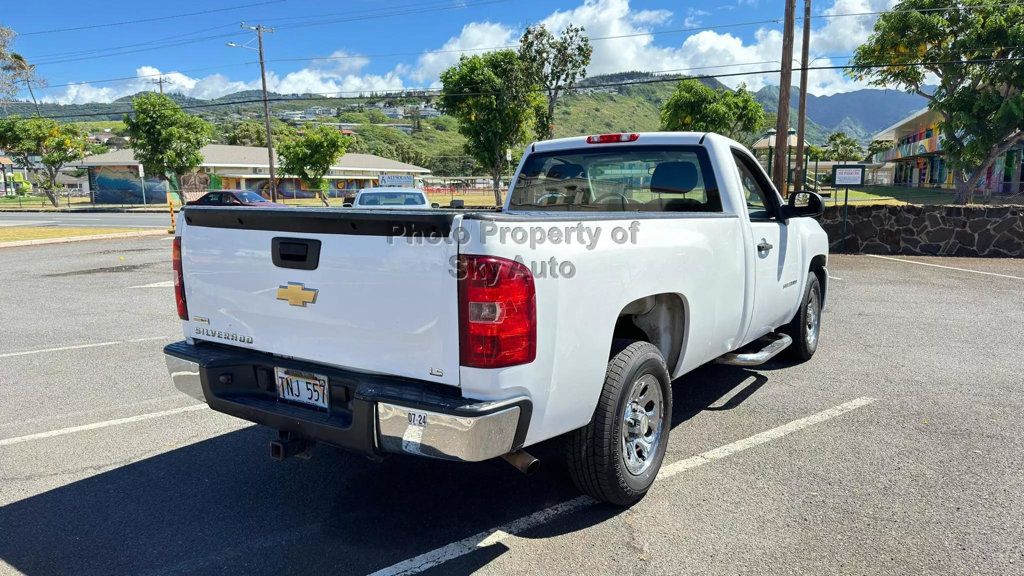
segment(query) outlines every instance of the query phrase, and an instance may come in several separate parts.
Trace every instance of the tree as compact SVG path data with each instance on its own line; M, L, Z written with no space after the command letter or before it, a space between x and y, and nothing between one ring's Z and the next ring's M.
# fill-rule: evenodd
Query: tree
M953 176L958 202L971 202L975 188L988 170L1002 154L1024 139L1024 60L1020 59L1019 47L1024 43L1024 1L968 0L951 3L946 0L904 0L879 17L869 40L858 48L852 62L857 67L851 75L881 86L897 86L926 98L930 109L938 113L942 147ZM925 83L934 84L937 79L938 84L933 93L925 88Z
M891 150L895 147L895 142L891 140L874 140L868 145L867 152L867 161L873 161L873 157L878 154Z
M574 87L577 81L586 76L586 69L590 62L593 50L583 28L569 24L557 38L542 24L527 28L520 40L519 57L524 63L533 82L540 85L545 91L547 103L546 109L537 115L537 136L543 139L551 138L554 131L553 120L555 107L561 93Z
M826 159L838 161L860 160L864 158L865 153L864 150L857 141L843 132L836 132L829 135L825 148L825 155Z
M42 177L45 195L55 207L59 205L59 195L57 191L57 178L61 170L66 164L79 160L84 156L86 147L86 135L72 124L61 124L52 119L7 117L0 120L0 147L5 149L26 169L37 170Z
M32 86L33 80L39 85L45 85L45 81L38 77L36 73L36 66L30 63L20 54L11 52L6 54L6 57L0 65L3 74L9 77L14 86L21 83L25 84L35 107L37 116L40 115L39 105L34 93Z
M715 90L694 79L684 79L679 82L674 93L664 104L661 111L661 131L683 131L716 132L740 141L748 141L765 126L766 118L763 108L749 91L742 85L735 91L724 89Z
M281 172L299 177L309 189L322 190L327 186L323 177L340 156L344 154L351 140L336 129L321 124L313 125L307 124L301 135L284 141L276 148L281 161Z
M825 149L819 146L809 144L806 149L806 153L809 160L823 160L827 159Z
M202 119L185 113L176 102L167 96L148 92L132 99L133 114L125 116L123 121L131 141L135 159L141 163L146 173L152 176L157 176L167 183L169 191L173 191L183 201L178 184L178 177L194 170L203 162L202 147L211 142L213 127Z
M459 120L459 133L466 138L465 149L491 176L496 204L501 206L500 179L508 164L506 156L511 150L525 145L543 102L530 75L514 50L502 50L481 55L463 56L457 65L447 69L441 74L442 88L440 98L441 106L446 112Z
M225 141L232 145L266 147L266 129L264 123L253 120L244 120L227 129L225 136ZM297 132L293 127L277 119L272 119L272 133L275 147L285 140L296 137Z

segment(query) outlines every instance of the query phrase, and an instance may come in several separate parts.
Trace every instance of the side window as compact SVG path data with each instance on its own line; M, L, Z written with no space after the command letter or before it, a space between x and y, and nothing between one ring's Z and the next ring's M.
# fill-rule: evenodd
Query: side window
M221 200L220 201L221 195L218 193L207 194L205 201L204 200L203 204L210 205L216 205L220 204Z
M766 220L771 218L773 214L773 205L770 200L771 190L767 188L767 183L763 181L763 176L753 170L749 165L749 159L742 156L737 152L733 152L733 157L739 173L742 188L746 198L746 203L751 220Z

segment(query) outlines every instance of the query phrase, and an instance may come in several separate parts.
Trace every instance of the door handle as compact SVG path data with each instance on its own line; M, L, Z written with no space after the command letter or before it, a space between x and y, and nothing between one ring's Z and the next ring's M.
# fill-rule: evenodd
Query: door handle
M774 246L765 239L763 237L757 247L759 253L766 253L770 251Z

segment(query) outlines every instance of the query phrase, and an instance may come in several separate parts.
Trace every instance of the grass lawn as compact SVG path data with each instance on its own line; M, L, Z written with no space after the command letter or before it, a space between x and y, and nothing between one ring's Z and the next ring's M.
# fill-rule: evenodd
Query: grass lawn
M136 228L61 227L51 226L6 226L0 228L0 243L18 241L76 237L129 232L135 232L141 230Z

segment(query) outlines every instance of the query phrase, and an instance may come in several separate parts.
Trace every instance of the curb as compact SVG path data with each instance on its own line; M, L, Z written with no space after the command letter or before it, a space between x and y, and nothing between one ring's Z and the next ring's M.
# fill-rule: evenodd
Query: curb
M28 240L5 242L0 242L0 248L42 245L51 244L77 242L92 240L98 240L128 238L161 235L166 236L170 233L166 230L144 230L146 231L111 233L94 235Z

